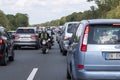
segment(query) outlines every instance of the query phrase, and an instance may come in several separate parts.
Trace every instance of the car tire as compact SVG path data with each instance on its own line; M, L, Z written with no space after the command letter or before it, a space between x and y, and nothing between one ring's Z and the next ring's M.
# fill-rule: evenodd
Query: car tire
M7 65L8 59L6 52L5 55L1 58L0 63L0 65L5 66Z
M68 68L67 70L67 74L66 75L68 80L71 80L71 77L69 71L68 73Z
M67 55L67 51L64 50L62 53L64 57L65 56Z
M17 46L14 46L14 49L17 50Z
M18 46L17 49L20 50L21 48L21 46Z
M37 45L36 44L35 49L39 49L39 46Z
M9 57L9 61L14 61L14 52L12 52L12 56Z

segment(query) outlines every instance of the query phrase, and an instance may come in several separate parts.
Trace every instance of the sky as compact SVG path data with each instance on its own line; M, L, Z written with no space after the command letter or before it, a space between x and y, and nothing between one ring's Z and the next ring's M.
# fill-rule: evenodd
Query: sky
M86 2L86 0L0 0L0 10L1 10L6 14L11 14L16 15L14 14L19 13L28 14L29 19L29 23L32 24L37 24L42 23L53 20L58 19L62 18L61 17L69 15L73 13L74 12L82 12L86 10L89 10L90 8L90 6L95 6L97 5L93 2Z

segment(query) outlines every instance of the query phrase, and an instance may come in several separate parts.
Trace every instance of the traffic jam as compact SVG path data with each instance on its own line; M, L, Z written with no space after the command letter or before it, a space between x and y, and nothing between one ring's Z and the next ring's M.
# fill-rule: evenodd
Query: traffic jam
M27 27L19 27L14 31L8 31L2 26L0 26L0 76L1 80L97 80L103 80L107 79L109 80L113 79L119 80L120 78L120 24L120 20L118 19L92 19L88 20L76 21L71 22L67 22L62 26L57 27L51 26Z

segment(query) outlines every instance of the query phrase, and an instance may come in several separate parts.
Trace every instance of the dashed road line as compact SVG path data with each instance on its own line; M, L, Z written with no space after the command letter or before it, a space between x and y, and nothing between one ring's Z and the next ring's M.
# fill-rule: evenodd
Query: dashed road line
M26 79L29 80L33 80L35 76L36 72L37 74L38 68L33 68L33 69L28 78Z

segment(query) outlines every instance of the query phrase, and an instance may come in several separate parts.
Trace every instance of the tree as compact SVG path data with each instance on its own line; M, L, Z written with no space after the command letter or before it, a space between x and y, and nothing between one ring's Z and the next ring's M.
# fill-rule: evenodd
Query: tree
M3 11L0 10L0 24L6 28L10 30L10 25L9 21L6 16L3 12Z
M11 27L11 29L16 29L17 27L16 28L15 16L11 14L8 14L7 17L10 23Z
M27 14L17 13L15 16L16 26L19 27L24 27L22 26L26 27L30 24L28 22L28 18Z
M62 17L60 20L60 25L63 25L66 21L66 17Z

